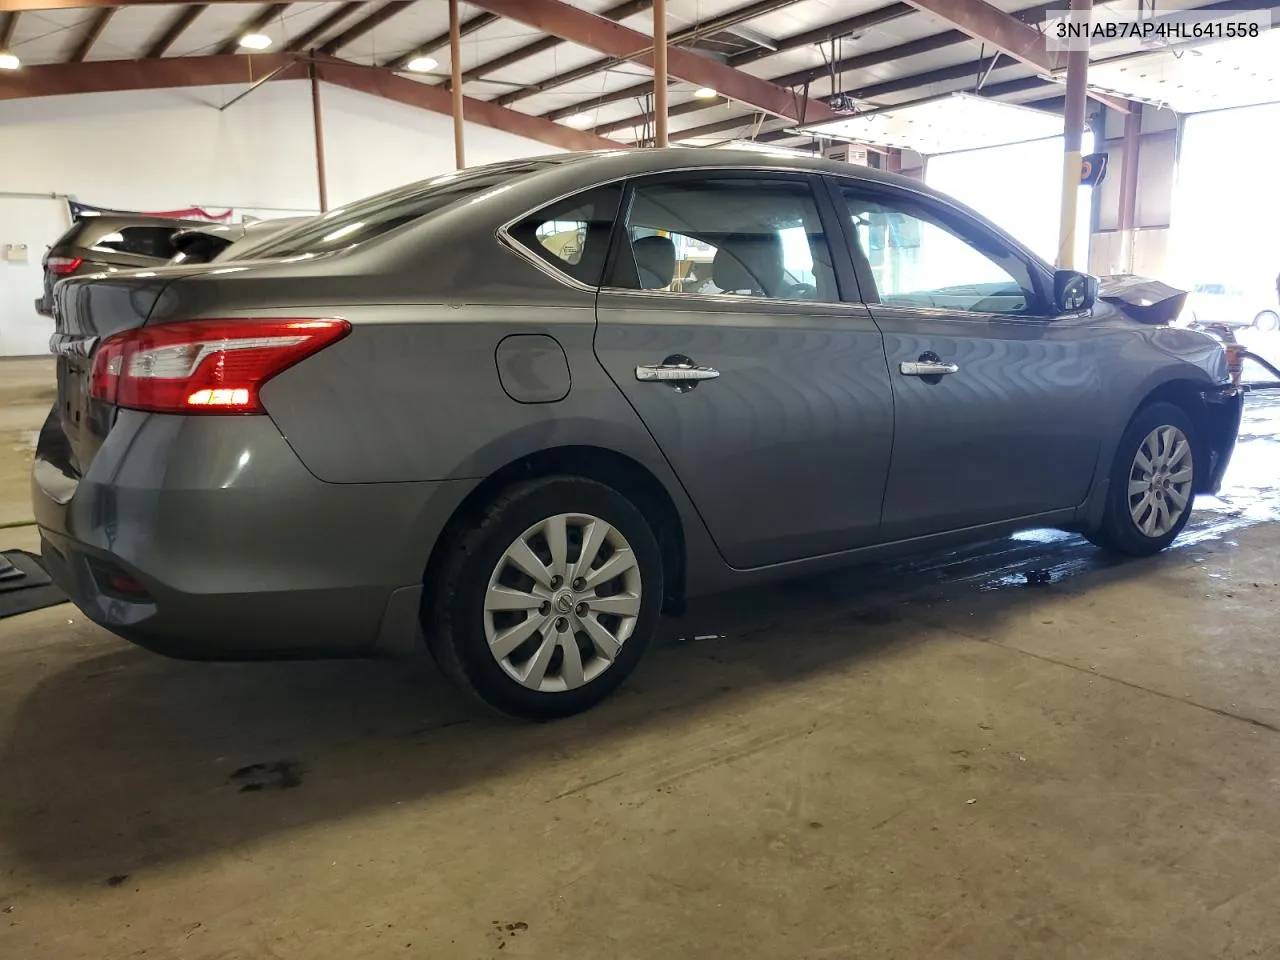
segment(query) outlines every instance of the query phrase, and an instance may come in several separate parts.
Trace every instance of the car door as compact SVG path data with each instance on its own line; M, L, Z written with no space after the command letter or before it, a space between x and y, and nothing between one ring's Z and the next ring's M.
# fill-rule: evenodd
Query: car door
M892 395L880 333L857 297L851 259L822 181L804 174L702 171L644 178L630 183L605 285L597 298L596 354L655 439L701 515L725 560L734 567L747 568L843 550L875 541L892 444Z
M848 240L870 309L883 334L895 404L895 440L882 517L882 537L895 540L1041 514L1076 506L1085 500L1099 455L1098 429L1102 391L1087 318L1057 319L1052 316L1049 271L996 232L959 209L922 193L850 179L835 182Z

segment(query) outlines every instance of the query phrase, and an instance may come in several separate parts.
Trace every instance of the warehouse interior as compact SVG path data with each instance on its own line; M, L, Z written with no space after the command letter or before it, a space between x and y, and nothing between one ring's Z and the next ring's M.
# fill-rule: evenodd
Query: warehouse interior
M1120 561L1072 531L1037 529L693 599L661 620L648 656L610 700L578 716L536 725L497 716L451 686L424 647L401 658L212 663L169 659L115 637L29 567L50 600L10 615L3 557L39 558L43 535L32 509L33 454L65 396L56 318L42 309L52 248L85 216L173 217L219 228L337 213L374 194L484 166L563 154L685 148L836 163L904 178L972 208L1048 265L1101 278L1137 274L1187 294L1169 328L1211 325L1258 362L1280 364L1280 193L1273 188L1280 135L1280 41L1267 0L1071 0L1027 6L1024 0L327 0L309 1L0 0L0 955L8 958L441 957L1043 957L1278 958L1280 930L1274 907L1280 686L1274 603L1280 578L1280 400L1265 366L1245 365L1242 422L1226 474L1166 553ZM1098 40L1061 52L1046 34L1066 11L1126 23L1177 14L1201 22L1265 25L1235 38Z

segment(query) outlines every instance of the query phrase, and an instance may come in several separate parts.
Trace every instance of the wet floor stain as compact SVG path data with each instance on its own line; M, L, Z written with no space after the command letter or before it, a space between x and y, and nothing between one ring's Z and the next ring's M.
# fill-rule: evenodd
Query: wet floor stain
M293 760L280 760L274 762L249 764L234 771L228 779L233 783L239 783L239 792L254 792L270 789L286 790L301 786L301 763Z
M900 616L896 608L904 604L950 602L975 592L1062 588L1080 575L1134 562L1102 551L1078 535L1055 529L1036 529L989 541L913 556L902 560L876 562L827 574L697 601L682 620L673 624L673 634L686 642L703 634L770 635L770 627L794 622L803 612L819 619L839 608L842 618L869 625ZM1214 543L1231 544L1232 534L1249 525L1280 519L1280 390L1248 394L1238 443L1219 495L1198 497L1190 522L1170 549L1174 554Z

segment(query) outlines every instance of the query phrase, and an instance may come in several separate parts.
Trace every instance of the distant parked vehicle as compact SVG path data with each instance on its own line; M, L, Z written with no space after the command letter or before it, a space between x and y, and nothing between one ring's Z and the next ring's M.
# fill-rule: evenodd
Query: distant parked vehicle
M253 243L305 222L310 217L288 217L257 220L235 224L201 224L177 231L171 239L177 253L169 260L170 265L207 263L218 259L232 246Z
M1280 329L1280 316L1273 298L1265 287L1247 289L1220 283L1196 284L1188 299L1188 309L1193 320L1200 324L1222 324L1235 328L1254 327L1262 331L1272 332Z
M48 317L52 313L54 285L60 280L82 275L152 267L166 264L176 253L172 238L176 231L205 225L196 221L124 214L83 215L49 249L43 260L44 278L43 295L34 302L37 312Z

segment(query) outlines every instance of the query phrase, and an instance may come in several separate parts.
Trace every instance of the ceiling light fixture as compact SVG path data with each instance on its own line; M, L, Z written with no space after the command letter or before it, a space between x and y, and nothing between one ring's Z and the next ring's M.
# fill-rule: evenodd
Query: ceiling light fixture
M19 58L14 54L7 50L0 50L0 70L17 70L21 65Z
M577 128L585 128L593 123L593 116L589 113L584 112L572 115L564 119L564 124Z
M421 73L426 73L435 69L438 65L438 61L432 57L426 56L415 56L408 61L406 65L406 69L412 72Z
M250 33L243 36L239 39L239 46L251 50L264 50L271 46L273 41L269 36L259 33Z
M699 99L711 99L717 97L718 95L717 91L713 88L709 87L701 87L694 91L694 96Z

